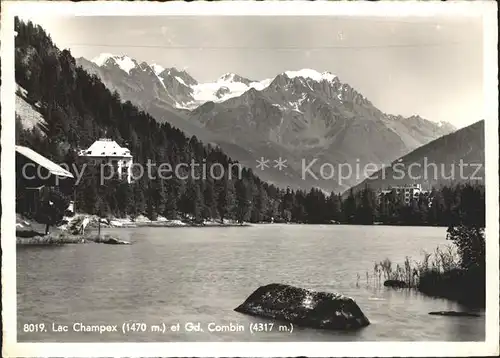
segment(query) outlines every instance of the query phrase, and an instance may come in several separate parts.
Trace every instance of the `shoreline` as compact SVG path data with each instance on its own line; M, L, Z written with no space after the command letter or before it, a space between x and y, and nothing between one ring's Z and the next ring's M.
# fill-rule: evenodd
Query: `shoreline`
M372 226L393 227L426 228L446 228L449 226L427 225L414 225L392 224L382 224L378 223L370 224L329 223L310 223L288 222L245 222L241 224L233 222L222 223L215 221L208 221L202 224L198 224L177 220L159 220L155 221L140 221L136 222L132 221L123 221L118 224L116 222L109 224L105 222L101 222L101 228L128 228L151 227L194 228L231 227L248 227L256 225L290 225L333 226L364 226L368 227ZM97 224L93 223L89 228L97 228ZM110 220L114 222L119 220Z
M215 228L246 228L258 225L306 225L329 226L360 226L356 224L338 223L340 222L331 223L315 224L288 222L262 222L252 223L250 222L238 223L232 220L227 220L223 223L213 220L208 220L203 223L194 223L188 220L171 220L161 217L154 221L148 219L142 215L135 219L127 218L99 218L95 215L83 214L76 214L76 215L64 218L64 224L59 226L51 227L51 233L45 235L41 232L42 225L36 222L28 220L24 218L18 218L18 222L24 223L21 226L22 230L16 232L16 246L33 245L49 245L80 244L93 241L88 238L96 235L98 228L98 220L101 220L101 230L112 229L157 228L198 228L202 229ZM78 227L81 226L82 220L89 220L83 234L79 233ZM373 226L406 226L404 225L392 225L374 224ZM440 227L438 226L415 226L418 227ZM364 226L371 226L373 225L361 225ZM40 230L32 230L37 228Z
M98 218L98 216L84 213L77 213L70 217L64 217L62 225L51 227L51 233L47 235L43 234L44 225L19 215L17 218L16 231L16 245L20 246L29 245L52 245L75 244L87 243L92 234L95 238L100 221L101 230L113 229L122 229L145 228L198 228L202 229L215 228L246 228L258 225L307 225L330 226L359 226L356 224L350 224L338 222L333 222L313 224L307 223L285 222L261 222L253 223L249 222L239 223L230 219L226 219L223 223L218 220L206 220L202 223L194 223L190 217L182 219L168 219L159 215L156 220L150 220L145 215L140 215L134 218L129 217L121 218L112 217L106 218ZM374 226L405 226L403 225L386 225L379 223L374 223ZM81 231L82 224L85 229ZM425 226L426 227L439 227L437 226ZM420 228L424 226L416 226Z
M160 216L155 220L151 220L141 214L135 218L128 217L124 218L108 217L110 218L100 218L95 215L80 213L73 216L63 218L64 225L58 226L58 229L64 232L75 233L79 231L83 224L84 231L97 230L100 221L101 228L126 228L149 227L199 227L203 228L212 227L243 227L250 226L250 223L245 222L241 223L231 220L225 220L223 223L215 220L206 220L202 223L194 222L191 218L177 219L170 219Z
M224 223L214 219L206 220L202 223L194 223L191 218L179 219L170 219L160 216L155 220L151 220L143 215L133 218L129 217L121 218L112 217L108 218L99 218L95 215L83 213L76 213L76 215L63 217L63 224L51 228L60 232L76 234L83 221L87 221L85 225L86 230L93 230L98 228L98 221L101 221L101 228L135 228L148 227L175 228L186 227L193 228L250 227L254 225L305 225L328 226L377 226L427 228L445 228L448 226L430 225L407 225L399 223L387 223L375 222L372 224L357 224L341 222L310 223L298 222L271 222L267 221L255 222L247 222L239 223L231 219L224 220ZM41 231L44 225L17 214L16 230L18 226L22 231L36 227Z
M106 229L113 228L111 229L132 228L154 227L161 228L214 228L237 227L249 227L253 225L250 223L244 223L240 224L236 223L228 223L208 222L199 224L186 222L179 222L175 221L158 221L142 222L144 221L136 222L124 222L119 224L113 223L101 223L101 229ZM93 223L88 229L93 230L97 230L97 224Z
M67 217L63 218L64 224L51 227L50 234L44 234L44 225L32 220L21 217L17 217L16 232L16 246L21 246L50 245L57 246L67 244L76 244L95 243L101 241L96 237L100 220L101 231L108 229L147 228L148 227L157 228L219 228L242 227L249 227L253 225L246 223L238 223L231 221L222 223L218 221L206 221L203 223L194 223L187 220L170 220L160 217L159 220L151 221L142 216L136 220L119 218L105 219L92 215L84 214L78 214L71 217ZM82 233L80 231L83 221L86 221L85 228ZM102 233L101 238L111 235Z

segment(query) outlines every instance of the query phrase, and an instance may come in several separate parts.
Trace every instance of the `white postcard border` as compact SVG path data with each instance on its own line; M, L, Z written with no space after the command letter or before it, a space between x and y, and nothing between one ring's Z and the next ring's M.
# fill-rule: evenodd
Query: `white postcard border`
M267 356L271 357L286 356L452 356L481 356L498 354L499 339L499 254L498 235L499 229L498 182L498 103L497 4L493 1L459 2L355 2L325 2L279 1L257 2L245 1L172 3L140 2L24 2L7 1L2 3L1 24L2 87L1 91L2 115L2 151L1 156L2 188L1 197L3 209L1 230L2 238L3 334L3 356L73 356L77 357L100 356L179 356L222 357ZM14 161L14 120L15 114L14 35L13 18L17 15L31 14L52 16L94 16L98 15L121 16L189 16L237 15L294 16L319 16L332 15L341 16L422 17L437 15L456 16L479 16L483 18L484 28L484 71L486 170L486 235L487 275L486 342L325 342L245 343L230 342L208 343L16 343L16 276L15 211L10 209L15 201Z

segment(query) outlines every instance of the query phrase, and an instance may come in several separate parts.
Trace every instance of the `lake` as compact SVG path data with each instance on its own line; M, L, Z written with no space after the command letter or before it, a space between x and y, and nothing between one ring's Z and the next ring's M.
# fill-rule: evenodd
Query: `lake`
M433 299L412 291L391 289L367 283L366 272L372 275L374 263L389 257L394 263L403 263L405 256L420 260L423 250L431 252L438 246L447 245L445 228L422 227L317 225L297 225L275 224L220 228L125 228L104 230L123 239L132 241L133 245L113 245L91 244L56 246L17 246L18 341L77 341L81 342L104 341L416 341L484 341L485 317L445 317L428 315L429 311L464 310L458 304L442 299ZM250 324L272 322L232 311L258 287L270 283L284 283L312 289L342 293L354 298L372 324L356 332L336 332L295 327L286 329L277 323L268 332L250 333ZM75 322L87 325L116 325L119 332L77 332L72 329ZM209 322L215 328L231 324L244 326L243 331L208 332ZM204 332L187 331L185 325L199 323ZM25 332L39 323L44 323L46 332ZM125 322L142 324L128 326L128 332L122 333L122 327ZM53 327L68 327L68 332L51 332Z

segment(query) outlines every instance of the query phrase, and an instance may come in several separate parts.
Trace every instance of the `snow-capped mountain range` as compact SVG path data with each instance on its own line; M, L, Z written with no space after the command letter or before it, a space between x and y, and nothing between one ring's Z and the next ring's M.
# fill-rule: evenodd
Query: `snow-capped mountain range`
M280 156L288 159L288 168L284 171L269 170L258 174L264 179L278 184L304 188L309 188L313 185L329 190L344 189L361 181L364 177L353 177L341 184L334 180L322 180L302 179L300 163L304 160L318 160L312 170L319 170L322 163L338 164L343 163L375 164L379 165L386 164L418 147L455 130L448 122L436 123L417 116L406 117L383 113L359 92L330 72L321 72L310 69L282 72L272 79L252 80L233 73L227 73L212 82L200 83L185 71L137 61L127 56L103 54L90 61L80 57L76 62L90 73L96 74L111 91L117 91L123 100L128 100L149 113L159 121L167 121L190 135L195 135L203 141L220 145L227 154L250 167L255 167L256 159L262 157L274 160Z
M156 80L167 93L167 96L172 98L171 103L175 108L191 110L208 101L221 102L233 97L239 96L251 88L261 90L268 86L271 80L256 81L252 81L232 73L227 73L223 75L214 82L203 83L199 83L186 72L178 70L174 68L164 68L163 66L156 64L139 63L135 60L127 56L118 56L106 53L103 53L91 60L91 62L101 68L111 70L118 69L130 76L138 75L132 71L135 69L145 71L157 78L151 80ZM179 97L179 91L183 94Z
M135 60L127 56L118 56L107 53L103 53L90 61L102 69L109 69L118 68L130 76L133 69L146 71L155 75L156 79L167 92L172 92L172 89L167 87L166 78L169 77L170 82L177 82L178 85L186 87L189 94L189 100L181 99L173 103L175 108L192 110L204 103L209 102L223 102L231 98L240 96L251 88L261 91L268 87L273 82L272 78L256 81L248 79L233 73L225 73L213 82L199 83L185 71L180 71L174 68L165 68L161 65L155 64L150 65L144 62L140 64ZM325 72L321 73L311 69L302 69L297 71L285 71L284 74L290 78L301 78L310 79L317 82L325 81L330 82L338 81L337 77L329 72ZM172 97L176 97L175 90L174 93L169 93Z

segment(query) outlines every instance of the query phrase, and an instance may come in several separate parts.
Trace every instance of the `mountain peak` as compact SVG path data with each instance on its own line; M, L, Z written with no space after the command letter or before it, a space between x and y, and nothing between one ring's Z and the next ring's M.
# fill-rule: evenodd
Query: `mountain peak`
M118 56L108 53L101 53L101 54L95 57L90 61L93 62L99 66L101 66L109 59Z
M325 80L330 82L335 80L338 77L336 76L330 72L325 72L321 73L315 70L311 69L300 69L302 70L292 71L288 71L284 72L287 77L291 78L300 77L305 78L309 78L315 81L319 82Z
M218 78L218 81L233 81L236 75L233 73L232 73L229 72L224 74Z
M133 59L127 56L119 56L108 53L102 53L91 60L100 67L109 64L113 64L118 66L122 70L128 74L131 70L137 66L137 62Z
M155 63L150 66L152 68L156 75L158 75L164 71L166 69L160 65L159 65Z
M165 68L161 73L161 75L165 75L174 76L178 82L179 82L186 86L190 86L198 84L198 83L188 72L184 70L180 70L174 67L170 67L172 68Z
M147 62L144 61L140 63L139 67L143 70L150 68L152 69Z
M445 130L451 132L455 131L456 129L456 127L450 123L446 121L439 121L438 123L437 121L437 126L443 130Z
M234 73L230 73L228 72L218 78L217 83L242 83L248 86L252 83L254 83L257 81L253 81L247 78L241 76Z

